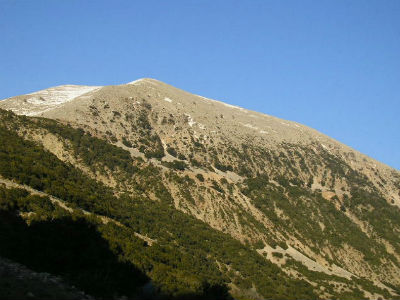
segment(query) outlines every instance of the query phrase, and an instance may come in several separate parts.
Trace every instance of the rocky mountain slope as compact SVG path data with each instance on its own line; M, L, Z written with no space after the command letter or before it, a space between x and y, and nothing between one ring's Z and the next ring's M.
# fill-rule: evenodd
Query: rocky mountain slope
M71 185L55 188L50 183L60 179L34 167L18 168L24 161L16 161L15 149L3 149L1 176L72 203L79 208L115 220L134 235L144 237L156 247L162 247L169 256L176 252L183 258L193 251L205 250L208 254L199 254L213 271L185 283L181 272L202 273L197 268L158 259L159 253L147 253L146 260L137 254L145 250L137 248L134 255L120 245L119 255L140 269L164 296L203 295L209 291L205 286L226 286L230 294L238 298L300 298L306 296L326 298L344 297L357 299L398 298L400 283L400 173L306 126L191 94L153 79L141 79L124 85L99 87L77 86L61 86L0 101L0 108L13 111L16 115L2 111L1 116L4 140L15 139L35 147L59 163L68 176L77 172L93 185L100 185L91 191L85 188L83 195L73 190L81 188L75 179L69 180ZM275 275L288 284L281 285L267 284ZM183 224L191 224L197 229L191 232ZM147 260L150 269L138 267ZM133 208L138 205L143 209L142 215ZM182 224L169 217L175 213ZM197 230L205 234L200 242ZM203 282L202 289L193 282ZM240 260L231 261L239 253ZM51 212L41 213L48 217ZM303 288L292 288L300 284Z

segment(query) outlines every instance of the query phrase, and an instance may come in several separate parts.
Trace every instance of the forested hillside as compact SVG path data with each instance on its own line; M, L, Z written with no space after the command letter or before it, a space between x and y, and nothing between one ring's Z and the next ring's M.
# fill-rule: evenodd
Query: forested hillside
M138 197L133 198L126 194L114 196L112 190L88 177L79 170L65 163L33 142L25 140L5 125L19 123L36 128L43 124L2 111L1 140L8 142L0 145L0 173L3 178L27 185L37 190L64 200L73 210L69 211L50 201L48 197L33 195L23 189L1 187L0 193L1 209L1 256L17 261L35 270L59 275L89 294L105 299L113 295L139 296L143 292L143 286L150 285L155 290L149 291L163 298L186 298L227 299L231 297L228 292L228 284L262 297L288 299L316 297L311 286L303 280L291 279L276 266L265 260L254 250L249 249L227 235L214 230L205 224L174 209L167 200L160 202ZM65 128L85 140L86 145L97 145L104 142L86 135L81 136L81 131ZM114 165L123 165L124 158L129 160L122 150L114 146L109 146L120 158ZM134 233L141 233L154 239L152 245L137 237ZM103 224L100 216L108 216L112 221ZM101 147L91 150L100 149L100 153L92 154L101 158ZM82 150L90 156L90 148ZM84 214L82 209L93 213ZM253 284L258 293L252 291ZM110 162L109 167L115 166Z
M49 273L63 281L59 286L40 281L49 293L33 295L39 299L74 299L80 295L102 299L125 296L131 299L376 299L400 299L400 173L369 158L307 127L190 94L154 80L145 79L128 85L99 87L68 102L51 107L43 99L42 107L31 109L37 117L28 117L0 109L0 257L39 274ZM21 281L14 271L7 281L1 281L2 298L21 298ZM18 112L18 103L25 103L23 113L30 109L26 102L29 95L8 99L1 106ZM26 287L32 286L32 279L26 278Z

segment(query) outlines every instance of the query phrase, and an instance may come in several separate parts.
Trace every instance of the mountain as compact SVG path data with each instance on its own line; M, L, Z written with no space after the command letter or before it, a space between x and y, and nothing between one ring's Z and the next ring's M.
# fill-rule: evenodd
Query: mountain
M132 297L186 298L289 299L355 299L400 298L400 172L364 155L309 127L189 93L153 79L147 78L116 86L79 86L65 85L7 99L0 102L0 124L2 141L0 151L1 208L4 214L24 230L15 229L6 222L0 228L10 236L0 255L27 266L35 271L45 271L64 278L85 292L102 299L116 294ZM47 245L50 259L59 251L58 236L52 227L66 229L65 224L81 228L91 228L84 236L77 236L76 241L93 240L92 256L109 261L104 270L92 259L83 276L77 276L82 270L77 266L68 270L54 267L57 259L47 261L47 257L30 257L25 253L15 254L11 249L31 246L9 242L26 236L27 230L39 254L41 242ZM106 291L93 281L92 272L111 274L112 284ZM64 256L74 260L82 254L72 245ZM45 242L35 227L40 225L51 233ZM127 278L134 278L135 284L129 285Z

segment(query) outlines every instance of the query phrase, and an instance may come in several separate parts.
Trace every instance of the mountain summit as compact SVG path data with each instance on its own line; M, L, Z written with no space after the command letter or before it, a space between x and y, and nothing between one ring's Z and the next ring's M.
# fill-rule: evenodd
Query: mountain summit
M69 215L80 209L86 211L81 218L99 218L98 228L116 255L142 272L152 284L155 293L162 297L231 297L255 299L344 298L358 299L397 298L400 291L400 172L364 155L309 127L189 93L153 79L144 78L116 86L87 86L65 85L7 99L0 102L1 113L0 122L4 138L15 139L15 148L1 148L0 180L6 185L47 196ZM26 162L15 153L23 143L37 150L28 153L33 156L43 152L43 157L50 157L62 176L36 161L33 166L15 167ZM53 212L43 212L33 206L22 215L28 224L35 215L53 216ZM65 184L59 185L62 177L68 178ZM87 182L86 188L79 187L80 182ZM146 247L139 247L138 241L144 242ZM193 258L201 263L188 263ZM76 285L86 291L84 285Z

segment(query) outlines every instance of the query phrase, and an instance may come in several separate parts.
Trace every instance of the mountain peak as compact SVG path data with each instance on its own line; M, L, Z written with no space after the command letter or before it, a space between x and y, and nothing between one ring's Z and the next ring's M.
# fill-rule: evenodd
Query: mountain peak
M161 81L151 78L141 78L127 83L125 84L131 85L135 85L147 82L148 83L158 83Z

